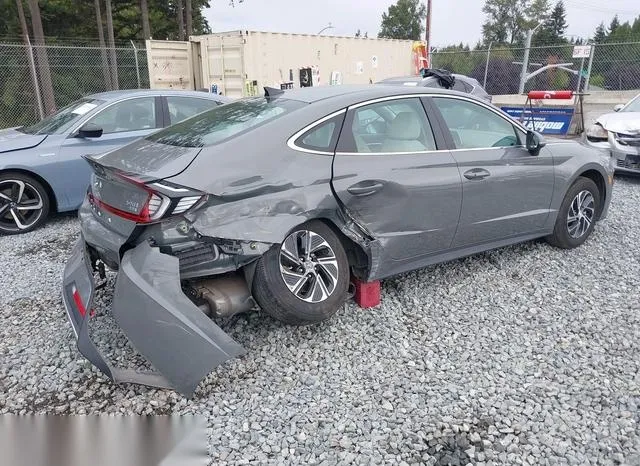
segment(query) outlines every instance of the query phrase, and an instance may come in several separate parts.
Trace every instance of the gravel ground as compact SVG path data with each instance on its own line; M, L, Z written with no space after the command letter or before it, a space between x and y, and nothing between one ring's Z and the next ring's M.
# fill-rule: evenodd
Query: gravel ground
M111 383L79 355L58 293L63 264L79 232L74 216L59 217L38 232L16 237L0 237L0 303L0 413L199 413L207 416L211 428L210 455L215 464L280 463L332 464L341 463L450 464L640 464L640 255L637 248L640 241L640 179L618 178L609 218L598 226L589 242L573 252L554 249L542 242L533 242L409 273L383 282L383 303L374 310L362 310L349 302L334 320L314 327L292 328L279 324L261 313L243 316L227 331L249 350L247 355L216 369L200 386L194 399L190 401L173 392ZM107 321L97 320L96 336L119 360L127 351L121 338L111 338Z

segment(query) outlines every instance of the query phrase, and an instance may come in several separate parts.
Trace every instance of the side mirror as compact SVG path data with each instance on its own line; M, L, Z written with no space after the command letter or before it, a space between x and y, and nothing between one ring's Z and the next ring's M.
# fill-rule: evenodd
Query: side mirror
M103 133L103 129L97 125L93 123L87 123L81 127L78 131L76 137L85 138L97 138L101 137Z
M614 107L614 111L617 112L621 110L624 106L624 104L618 104Z
M526 147L529 152L533 155L539 155L540 149L544 147L546 143L542 135L536 132L532 131L528 131L526 139Z

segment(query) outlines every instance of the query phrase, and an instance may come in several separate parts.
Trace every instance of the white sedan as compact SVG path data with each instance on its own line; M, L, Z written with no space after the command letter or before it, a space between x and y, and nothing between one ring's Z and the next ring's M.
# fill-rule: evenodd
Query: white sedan
M640 174L640 93L625 104L620 104L614 107L614 112L603 115L597 119L593 126L587 130L587 139L592 146L611 151L612 156L616 159L616 172L623 172Z

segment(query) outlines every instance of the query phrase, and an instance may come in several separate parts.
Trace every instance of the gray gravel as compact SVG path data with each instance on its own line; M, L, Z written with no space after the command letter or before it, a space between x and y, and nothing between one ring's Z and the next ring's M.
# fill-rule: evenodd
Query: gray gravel
M291 329L261 314L244 315L228 330L249 352L214 371L200 386L195 399L190 402L176 393L137 386L114 386L78 354L59 297L59 282L64 262L79 231L73 217L60 217L38 232L18 237L0 237L0 302L0 413L199 413L207 416L211 426L210 451L215 464L280 463L332 464L339 463L434 464L640 464L640 251L640 179L618 178L609 219L598 226L590 242L575 251L561 251L536 241L402 275L383 283L383 303L379 308L364 311L349 303L332 321L313 327ZM129 351L123 338L111 338L106 317L94 332L115 358L124 359Z

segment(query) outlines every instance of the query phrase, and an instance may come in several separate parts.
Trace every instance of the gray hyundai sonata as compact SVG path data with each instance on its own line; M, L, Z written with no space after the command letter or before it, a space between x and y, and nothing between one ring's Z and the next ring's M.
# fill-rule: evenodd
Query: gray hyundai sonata
M536 238L545 238L554 246L572 249L582 244L606 215L611 198L614 166L608 154L570 140L545 140L490 104L466 94L438 89L374 86L330 86L284 91L266 88L264 96L243 99L205 112L117 150L86 157L93 171L91 184L79 213L82 234L65 268L62 293L80 352L114 381L173 388L190 397L201 380L216 366L245 350L214 323L216 319L259 308L283 322L299 325L322 321L333 315L351 294L351 280L371 281L437 263ZM105 278L105 267L118 271L112 293L111 313L134 347L154 365L154 372L115 368L94 345L88 332L93 306L97 281Z

